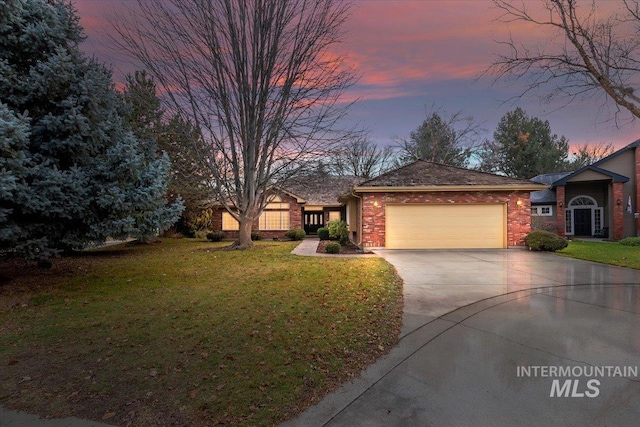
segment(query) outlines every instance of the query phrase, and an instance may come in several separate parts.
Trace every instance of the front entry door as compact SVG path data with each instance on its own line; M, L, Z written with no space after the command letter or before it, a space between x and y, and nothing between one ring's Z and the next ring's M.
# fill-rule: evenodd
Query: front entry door
M574 219L574 235L579 236L590 236L593 234L592 231L591 209L574 209L573 213Z
M324 227L324 220L323 222L324 217L323 212L304 212L304 231L308 234L316 234L318 229Z

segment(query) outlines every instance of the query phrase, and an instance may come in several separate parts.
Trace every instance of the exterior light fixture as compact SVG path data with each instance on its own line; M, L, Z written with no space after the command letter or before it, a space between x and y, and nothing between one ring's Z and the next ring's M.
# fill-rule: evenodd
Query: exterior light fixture
M561 209L564 205L564 204L561 200L561 202L559 202L559 206Z
M619 207L622 203L622 200L621 199L617 199L616 203Z
M518 199L516 203L520 208L523 204L522 200Z

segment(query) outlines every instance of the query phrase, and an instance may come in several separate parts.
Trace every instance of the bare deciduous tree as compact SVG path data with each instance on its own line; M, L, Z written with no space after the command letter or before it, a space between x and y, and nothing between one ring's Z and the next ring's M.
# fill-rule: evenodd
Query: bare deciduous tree
M251 225L265 207L268 187L282 183L304 162L329 150L336 141L335 125L349 106L340 102L341 94L356 81L355 74L335 48L343 35L341 28L348 16L349 6L340 0L137 0L136 8L117 15L113 22L118 35L116 43L149 71L162 89L169 109L193 123L210 149L200 154L215 178L217 197L240 223L239 237L234 246L251 247Z
M373 142L365 136L357 136L348 140L337 150L330 166L331 171L338 175L350 175L365 178L372 178L391 169L394 165L394 150L390 146L379 147Z
M594 145L585 143L574 148L571 152L572 157L569 163L569 169L576 170L596 162L609 155L614 152L614 147L612 143L599 143Z
M637 32L640 21L640 10L637 0L620 0L618 10L606 17L602 17L603 2L586 1L584 6L577 0L541 0L537 2L504 0L494 0L494 4L503 12L498 21L504 23L528 23L543 28L549 36L545 43L527 46L512 39L500 43L509 50L497 59L487 72L497 74L498 78L528 79L527 88L523 94L536 89L544 89L549 97L564 97L568 103L603 94L616 105L615 117L618 122L619 112L628 111L634 117L640 117L640 98L637 91L640 84L640 39Z

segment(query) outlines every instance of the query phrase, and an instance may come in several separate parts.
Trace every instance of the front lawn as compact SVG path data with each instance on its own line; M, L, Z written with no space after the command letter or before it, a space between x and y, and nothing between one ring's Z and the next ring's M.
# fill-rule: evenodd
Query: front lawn
M74 257L56 260L51 270L39 270L23 263L0 264L0 319L0 404L54 418L71 415L121 425L199 425L234 424L273 425L292 417L356 374L396 344L402 317L402 286L392 267L380 258L349 259L300 257L289 254L297 242L259 242L254 249L243 251L220 251L224 243L165 239L161 244L112 247Z
M599 262L619 266L640 269L640 247L635 246L626 246L612 242L591 242L574 240L570 242L568 247L558 252L558 254L580 259Z

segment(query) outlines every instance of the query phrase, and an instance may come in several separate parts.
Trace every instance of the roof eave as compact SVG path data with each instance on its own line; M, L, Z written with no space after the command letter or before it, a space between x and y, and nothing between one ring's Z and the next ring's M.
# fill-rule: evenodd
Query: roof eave
M548 189L549 185L535 184L516 184L514 185L455 185L433 186L386 186L364 187L354 187L354 192L359 193L396 192L441 192L445 191L452 192L475 191L536 191Z

